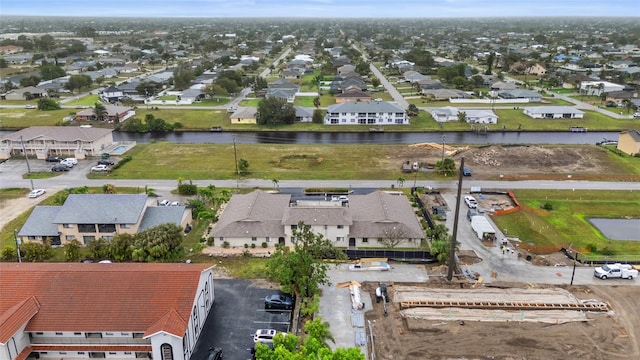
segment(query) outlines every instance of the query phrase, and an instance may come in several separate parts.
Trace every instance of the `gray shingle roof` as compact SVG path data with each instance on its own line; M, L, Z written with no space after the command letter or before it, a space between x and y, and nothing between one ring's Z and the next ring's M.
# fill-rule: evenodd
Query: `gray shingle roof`
M407 238L425 238L424 232L409 202L405 196L392 195L381 191L376 191L367 195L353 196L349 196L350 206L353 212L353 224L350 228L350 237L382 237L383 232L389 229L395 228Z
M52 222L59 224L63 223L80 224L84 223L91 224L136 224L141 217L146 203L147 198L147 194L70 194L59 212Z
M394 103L382 101L372 101L368 102L347 102L333 105L329 106L327 111L330 113L370 112L375 113L389 113L404 112L404 109L400 106Z
M294 206L285 208L283 219L282 217L282 225L286 226L295 225L301 221L308 225L352 225L352 210L348 207L328 207L326 208L320 207Z
M182 220L185 210L185 206L151 206L146 208L138 229L139 232L162 224L171 223L181 226Z
M290 199L290 195L276 194L271 194L258 190L247 194L237 194L232 197L221 216L212 233L214 237L233 237L264 236L279 237L284 236L284 229L282 225L283 212L288 206Z
M57 215L62 207L60 206L36 206L21 229L18 234L20 236L58 236L58 228L57 224L53 223L53 220Z
M584 114L584 112L573 107L567 106L540 106L536 107L526 107L522 109L527 112L534 114L552 114L550 113L558 114L562 113L563 114L567 113L580 114Z

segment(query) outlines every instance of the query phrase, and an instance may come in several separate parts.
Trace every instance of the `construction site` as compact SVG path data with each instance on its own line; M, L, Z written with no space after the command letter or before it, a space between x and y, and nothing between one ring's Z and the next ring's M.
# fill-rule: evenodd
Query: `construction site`
M367 332L373 331L373 344L368 344L369 359L556 359L578 358L583 359L640 359L637 323L640 319L637 309L638 288L633 286L604 287L596 286L577 286L557 287L538 284L463 282L456 281L448 282L443 278L432 278L426 283L400 283L384 284L386 291L385 301L378 301L364 315L369 326ZM362 283L362 291L379 294L380 283Z

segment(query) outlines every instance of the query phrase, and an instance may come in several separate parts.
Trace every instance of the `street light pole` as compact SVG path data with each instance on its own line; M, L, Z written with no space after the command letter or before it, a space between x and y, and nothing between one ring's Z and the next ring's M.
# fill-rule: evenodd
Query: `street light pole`
M18 230L16 229L14 229L14 238L16 245L17 252L18 258L18 262L21 263L21 258L20 243L19 239L17 235L18 234Z
M442 155L441 170L443 174L444 172L444 168L445 150L445 143L446 135L443 135L442 140Z

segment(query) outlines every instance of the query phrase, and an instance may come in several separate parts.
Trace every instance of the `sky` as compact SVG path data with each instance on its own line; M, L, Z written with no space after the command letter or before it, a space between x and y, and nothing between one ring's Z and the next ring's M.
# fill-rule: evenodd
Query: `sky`
M0 0L0 22L2 15L123 17L297 17L324 18L422 18L477 17L558 16L564 17L581 16L595 16L640 17L640 0L446 0L110 0L102 1L80 0Z

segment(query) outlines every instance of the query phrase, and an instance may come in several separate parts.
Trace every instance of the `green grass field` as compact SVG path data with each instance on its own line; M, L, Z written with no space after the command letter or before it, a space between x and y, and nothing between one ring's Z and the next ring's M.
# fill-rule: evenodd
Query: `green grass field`
M593 226L588 222L588 218L640 218L640 193L631 191L561 190L515 190L514 193L523 207L521 211L511 214L492 217L499 229L508 229L508 235L518 237L523 241L544 248L551 249L559 247L569 247L598 254L640 254L640 241L613 241L606 238ZM544 203L551 203L553 210L549 211L541 209Z

